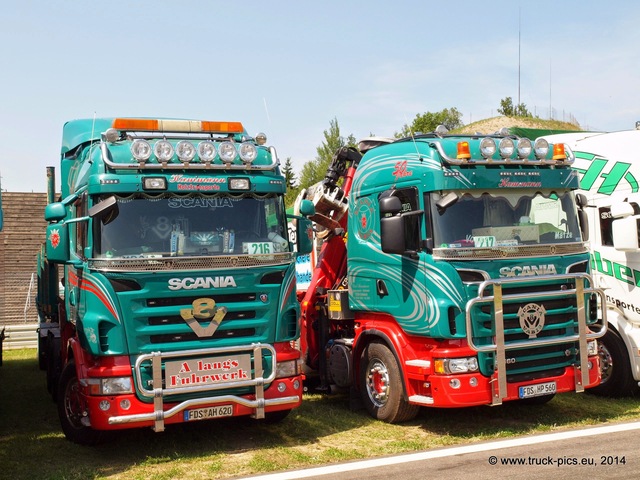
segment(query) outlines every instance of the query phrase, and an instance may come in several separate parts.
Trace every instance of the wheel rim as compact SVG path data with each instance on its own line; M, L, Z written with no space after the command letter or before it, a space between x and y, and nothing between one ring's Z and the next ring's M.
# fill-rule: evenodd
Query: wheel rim
M84 404L80 392L79 384L75 378L67 384L64 399L64 408L65 414L70 424L75 428L80 429L84 427L82 421L84 417L84 411L85 413Z
M387 403L389 396L389 387L390 381L388 369L384 363L379 360L375 359L369 363L367 372L366 385L368 395L372 402L377 407L382 407Z
M600 385L605 384L611 377L613 369L613 359L608 349L604 346L602 342L598 342L598 353L600 361L601 379Z

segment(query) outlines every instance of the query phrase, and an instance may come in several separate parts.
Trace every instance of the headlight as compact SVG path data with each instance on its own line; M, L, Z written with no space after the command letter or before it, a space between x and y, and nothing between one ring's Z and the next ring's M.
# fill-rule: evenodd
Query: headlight
M483 157L487 158L491 158L495 154L496 150L496 146L495 142L492 138L486 137L481 140L480 145L480 151Z
M194 146L191 142L185 141L180 141L176 146L176 153L181 162L187 163L191 161L195 156L196 151Z
M511 157L513 155L515 148L513 140L510 138L504 138L500 140L499 149L501 157L506 159Z
M434 364L435 372L439 374L454 374L474 372L478 371L478 362L476 357L466 357L462 358L435 359Z
M140 139L135 139L131 145L130 149L133 156L137 161L143 162L149 159L152 151L151 146L148 141Z
M534 144L534 149L536 158L541 159L545 158L547 156L549 149L549 145L548 143L545 139L541 138L537 138Z
M276 378L291 377L299 374L300 373L297 360L293 360L289 361L277 362L276 373Z
M236 149L233 143L227 141L220 143L218 149L221 160L226 164L231 164L237 155Z
M198 148L198 155L201 161L205 162L209 162L213 161L216 156L216 148L213 142L207 140L199 143Z
M250 188L250 180L247 178L233 178L229 179L229 189L232 190L249 190Z
M525 159L529 157L532 151L532 146L531 141L527 138L523 138L518 141L517 152L518 150L518 157L522 159Z
M92 378L88 379L89 391L91 395L113 395L133 393L131 377L110 377L106 378Z
M241 143L239 151L240 157L245 164L251 164L256 158L258 153L256 148L253 144L247 143Z
M165 140L161 140L156 142L154 146L154 153L156 157L160 162L164 163L169 162L172 158L174 154L174 149L170 142Z

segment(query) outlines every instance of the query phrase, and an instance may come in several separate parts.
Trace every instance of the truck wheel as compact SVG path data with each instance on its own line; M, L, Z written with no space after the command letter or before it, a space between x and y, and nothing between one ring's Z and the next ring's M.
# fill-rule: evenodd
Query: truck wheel
M419 411L419 406L410 404L405 400L400 372L396 359L387 346L377 342L368 345L364 352L360 369L360 390L363 403L372 417L390 423L398 423L414 419Z
M82 445L95 445L101 441L103 432L94 430L85 424L87 411L83 396L81 395L79 382L78 381L74 362L69 362L64 368L60 377L58 393L58 412L63 432L68 439L75 443Z
M609 328L605 335L598 340L598 350L600 359L601 377L601 383L597 386L586 390L587 392L608 397L617 398L630 395L634 392L635 382L633 378L626 347L623 341L615 330Z

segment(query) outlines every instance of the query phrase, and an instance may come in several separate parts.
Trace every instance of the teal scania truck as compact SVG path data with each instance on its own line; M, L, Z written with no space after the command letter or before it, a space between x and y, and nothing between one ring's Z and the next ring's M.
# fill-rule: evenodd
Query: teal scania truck
M296 296L294 245L288 241L284 196L286 185L275 149L266 145L266 135L249 136L241 123L149 118L103 118L71 121L64 124L61 154L61 195L54 199L55 173L49 166L49 202L45 209L46 239L38 259L39 361L47 376L47 387L56 401L62 428L68 439L81 444L95 444L110 430L147 426L161 432L167 424L243 415L274 420L282 419L303 400L300 353L297 348L299 307ZM310 251L309 224L300 218L297 237L297 252Z
M396 423L413 418L421 407L455 407L495 405L514 400L543 404L559 392L580 391L600 383L597 340L607 328L598 326L599 304L605 305L603 292L595 287L589 272L588 232L585 197L573 193L579 188L577 172L570 167L575 155L561 143L551 145L542 138L534 142L502 132L490 135L453 135L440 128L435 132L402 139L365 139L357 149L344 147L337 152L323 182L298 197L313 202L316 211L310 218L321 228L324 242L307 291L301 293L301 344L307 375L318 374L320 389L349 388L374 418Z

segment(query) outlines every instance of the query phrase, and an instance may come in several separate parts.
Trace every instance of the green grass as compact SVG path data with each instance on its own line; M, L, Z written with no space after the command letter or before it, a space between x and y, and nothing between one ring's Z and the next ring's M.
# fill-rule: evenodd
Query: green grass
M559 395L544 407L509 404L494 408L484 407L445 410L423 409L416 420L402 425L389 425L373 420L364 411L350 412L346 395L325 396L314 394L305 395L303 405L280 424L269 425L248 419L228 419L184 425L169 426L165 432L157 434L148 429L121 431L111 442L95 447L81 447L66 440L60 430L55 405L46 392L44 373L38 369L34 350L4 351L4 364L0 369L0 479L152 479L156 480L177 479L225 478L423 450L437 447L561 430L571 427L603 424L640 418L640 398L605 399L586 394Z

